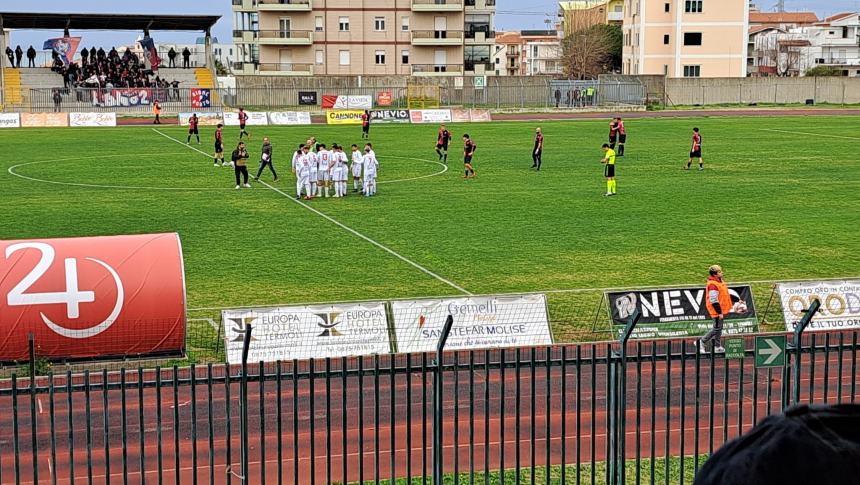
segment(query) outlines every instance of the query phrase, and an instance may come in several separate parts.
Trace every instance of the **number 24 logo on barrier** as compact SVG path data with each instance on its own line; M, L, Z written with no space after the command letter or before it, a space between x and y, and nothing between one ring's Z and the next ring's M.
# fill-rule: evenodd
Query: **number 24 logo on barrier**
M7 294L7 305L12 306L23 306L57 304L65 304L68 319L77 319L80 315L80 304L96 302L95 291L83 291L79 289L78 262L77 258L66 258L64 262L66 287L64 292L26 293L32 286L43 277L55 260L56 252L52 245L36 242L25 242L12 245L6 248L5 256L7 259L18 250L35 249L41 253L41 257L36 266ZM84 258L103 267L111 274L117 288L117 298L112 311L106 319L97 325L83 329L69 329L56 324L40 311L40 315L45 324L56 333L67 338L80 339L92 337L106 331L115 321L122 309L124 297L124 289L120 277L112 267L101 260L88 257Z

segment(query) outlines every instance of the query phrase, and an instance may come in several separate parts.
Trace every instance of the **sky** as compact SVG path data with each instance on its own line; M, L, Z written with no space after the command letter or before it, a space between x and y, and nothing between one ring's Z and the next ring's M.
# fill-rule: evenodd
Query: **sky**
M232 16L230 0L148 0L143 2L108 0L33 0L26 2L11 0L0 0L0 11L99 13L111 12L126 13L153 12L171 14L214 14L223 16L212 34L228 44L231 40ZM546 19L555 20L558 2L545 0L497 0L496 30L546 29ZM821 17L844 11L860 11L860 0L786 0L787 10L813 10ZM87 46L100 46L127 45L133 43L139 33L133 32L88 32L83 35L83 44ZM21 44L25 48L31 44L39 48L45 39L62 35L62 32L31 31L27 32L13 32L12 45ZM192 43L201 34L177 33L153 33L156 42L171 43ZM771 10L777 0L755 0L762 10Z

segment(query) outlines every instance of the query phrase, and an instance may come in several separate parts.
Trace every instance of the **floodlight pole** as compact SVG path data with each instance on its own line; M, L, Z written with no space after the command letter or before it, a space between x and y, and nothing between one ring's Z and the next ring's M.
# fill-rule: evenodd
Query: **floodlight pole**
M444 347L450 334L453 323L453 315L448 315L443 327L442 334L437 345L434 377L433 426L433 485L442 485L443 481L443 452L442 448L443 438L442 430L443 422L443 398L442 394L443 382L442 367Z
M3 61L1 56L0 59L0 86L3 89L0 89L0 107L5 107L6 100L4 99L5 93L5 73L3 67ZM4 26L3 17L4 16L0 15L0 52L5 58L6 40Z
M794 339L792 347L794 348L796 355L795 354L794 370L793 403L798 405L800 398L800 387L801 355L802 351L801 340L802 334L820 308L821 302L817 298L813 300L808 309L802 310L805 314L797 324L794 331Z

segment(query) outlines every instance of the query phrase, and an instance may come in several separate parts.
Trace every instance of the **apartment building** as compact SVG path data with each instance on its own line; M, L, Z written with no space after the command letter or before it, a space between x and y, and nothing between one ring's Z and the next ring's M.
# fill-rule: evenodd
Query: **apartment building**
M821 66L835 69L841 72L843 76L860 77L860 12L846 12L829 17L810 26L806 25L790 29L773 29L757 38L754 54L758 72L762 75L797 76L803 75L810 69Z
M624 21L623 73L635 75L666 75L670 77L747 77L747 61L749 0L625 0Z
M524 46L522 35L516 31L509 32L496 32L493 60L496 76L519 76L526 75L526 70Z
M559 1L558 20L562 30L566 36L578 31L583 30L597 24L610 24L621 25L623 20L623 9L625 0L577 0L573 1Z
M524 30L520 32L501 32L496 34L494 54L495 76L558 75L562 73L562 50L559 31L553 30Z
M494 72L493 62L495 0L232 0L234 15L233 39L238 51L238 59L233 66L234 74L293 75L395 75L440 76L482 75Z

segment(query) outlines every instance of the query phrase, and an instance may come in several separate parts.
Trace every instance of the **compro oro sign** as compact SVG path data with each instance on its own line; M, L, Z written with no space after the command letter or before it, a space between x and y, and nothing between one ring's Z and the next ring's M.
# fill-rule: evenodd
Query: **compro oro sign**
M860 280L845 280L843 281L829 281L786 283L778 283L777 288L781 301L787 331L794 331L795 327L804 315L806 310L816 298L821 301L821 306L806 330L839 330L860 328Z
M37 356L52 359L100 358L130 356L182 354L185 342L185 282L180 242L177 234L6 241L0 242L0 316L0 362L28 359L28 335L33 333Z
M623 291L606 293L612 324L620 333L635 310L640 309L642 316L633 333L632 338L663 338L701 336L708 332L712 327L713 320L710 316L706 307L707 294L703 286L695 288L640 290ZM730 296L733 304L724 319L724 332L729 335L755 333L758 323L751 288L747 285L729 287Z
M452 299L392 302L392 307L397 343L397 351L403 353L436 351L448 314L455 320L444 350L452 350L551 345L552 341L545 296L541 294L509 297L476 297Z
M222 312L222 320L225 330L227 361L232 364L241 362L245 329L249 324L252 328L248 361L252 362L367 355L372 354L386 354L391 352L387 317L384 303L376 303L289 307L248 310L227 310Z

